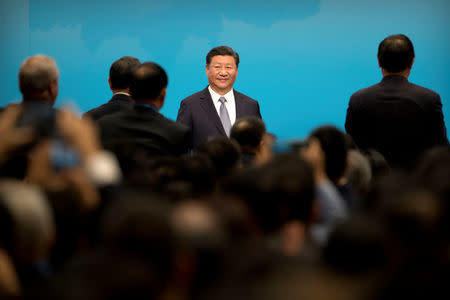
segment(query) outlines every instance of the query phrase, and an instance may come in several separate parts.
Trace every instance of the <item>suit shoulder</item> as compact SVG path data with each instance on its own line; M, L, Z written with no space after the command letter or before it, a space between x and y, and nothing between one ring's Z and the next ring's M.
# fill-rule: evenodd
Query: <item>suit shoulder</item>
M117 111L109 114L102 115L98 118L97 122L98 124L102 124L113 123L111 124L117 123L118 120L121 119L126 112L124 111Z
M414 90L415 93L420 94L423 96L427 96L431 98L440 98L439 94L434 91L430 89L413 83L409 83L410 87Z
M195 93L188 96L181 101L184 103L191 103L200 101L200 99L204 96L205 90L201 90L201 91Z
M368 87L363 88L357 91L352 94L351 98L358 98L362 96L364 96L368 94L371 94L375 92L380 89L380 84L378 83L376 84L374 84Z
M98 115L100 111L101 112L106 106L106 102L105 104L103 104L97 107L91 109L84 113L83 116L87 116L94 117Z
M246 95L235 90L234 93L235 91L235 96L240 97L241 99L250 103L258 103L258 101Z
M189 128L185 125L172 120L166 117L160 113L157 113L157 115L160 120L160 122L164 123L164 126L169 129L180 132L181 133L188 132L189 130Z

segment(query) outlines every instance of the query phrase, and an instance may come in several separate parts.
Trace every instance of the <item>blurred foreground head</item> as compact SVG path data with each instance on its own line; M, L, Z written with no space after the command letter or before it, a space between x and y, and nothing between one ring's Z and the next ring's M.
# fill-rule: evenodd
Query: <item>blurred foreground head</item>
M24 101L33 101L37 100L44 101L54 104L58 94L59 88L59 72L55 60L50 57L40 54L27 58L20 67L18 76L19 82L19 87Z
M44 194L35 186L17 181L9 180L0 182L0 202L8 210L11 217L13 226L12 239L12 248L13 256L19 261L26 264L30 264L47 258L49 250L55 234L55 227L54 220L51 209Z

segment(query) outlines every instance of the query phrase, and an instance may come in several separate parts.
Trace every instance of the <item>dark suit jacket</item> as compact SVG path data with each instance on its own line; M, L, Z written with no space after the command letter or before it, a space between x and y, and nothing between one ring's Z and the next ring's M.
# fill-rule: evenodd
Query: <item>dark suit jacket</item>
M142 150L149 154L160 155L180 155L188 152L189 146L189 129L185 126L168 119L158 112L148 107L138 105L134 105L132 109L122 111L109 115L105 116L98 121L101 133L101 141L105 148L112 149L114 145L129 146L137 150Z
M349 103L345 125L346 130L353 138L357 146L364 149L372 148L384 155L388 162L395 166L403 166L412 163L422 151L435 145L448 145L440 97L437 93L425 88L411 83L405 78L401 76L385 76L381 82L370 87L361 90L352 95Z
M177 122L181 123L189 127L191 131L192 143L194 149L200 144L208 139L208 137L220 135L226 136L219 116L214 105L208 88L207 88L186 98L181 102L177 118ZM236 119L249 116L255 116L261 118L259 105L257 101L241 93L234 91L235 102L236 106Z
M110 100L110 101L98 107L94 108L83 114L83 117L90 116L93 120L97 120L104 116L126 109L132 108L134 103L130 97L126 95L122 94L115 94Z

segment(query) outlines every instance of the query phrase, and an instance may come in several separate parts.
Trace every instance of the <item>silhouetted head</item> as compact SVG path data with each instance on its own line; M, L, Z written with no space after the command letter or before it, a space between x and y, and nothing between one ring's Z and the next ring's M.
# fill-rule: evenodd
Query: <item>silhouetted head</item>
M140 66L140 62L137 58L129 56L124 56L114 62L111 66L109 74L109 80L110 86L112 90L120 90L129 89L131 83L133 78L133 74L135 70Z
M145 62L138 67L135 71L133 75L133 80L130 86L130 90L132 98L137 102L151 102L159 108L163 105L166 92L166 88L168 84L168 78L166 73L162 67L155 63L151 62Z
M412 66L415 55L413 45L410 39L406 35L400 34L389 36L382 41L379 46L378 51L378 59L380 67L385 70L391 73L397 73L411 68Z
M57 97L59 89L58 79L59 81L59 72L55 60L50 57L39 54L34 56L27 58L20 67L18 76L19 82L19 88L23 96L23 101L34 100L44 100L53 104Z

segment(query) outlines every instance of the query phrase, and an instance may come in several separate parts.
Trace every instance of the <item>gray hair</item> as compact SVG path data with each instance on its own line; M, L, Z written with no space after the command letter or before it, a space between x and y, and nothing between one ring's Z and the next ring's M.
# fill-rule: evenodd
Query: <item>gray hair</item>
M358 150L350 150L348 153L348 167L346 172L346 176L349 183L360 193L364 193L369 187L372 177L372 172L369 160Z
M0 201L8 210L12 218L14 226L13 237L13 242L15 246L19 246L23 252L20 253L21 259L34 260L41 258L46 255L49 250L50 244L54 237L56 231L53 214L47 199L43 192L36 186L13 180L4 180L0 182Z
M19 80L19 89L23 95L27 95L32 94L37 92L41 92L49 86L51 81L58 80L59 76L59 72L58 68L54 59L45 55L40 54L33 56L26 59L20 67L18 76Z

